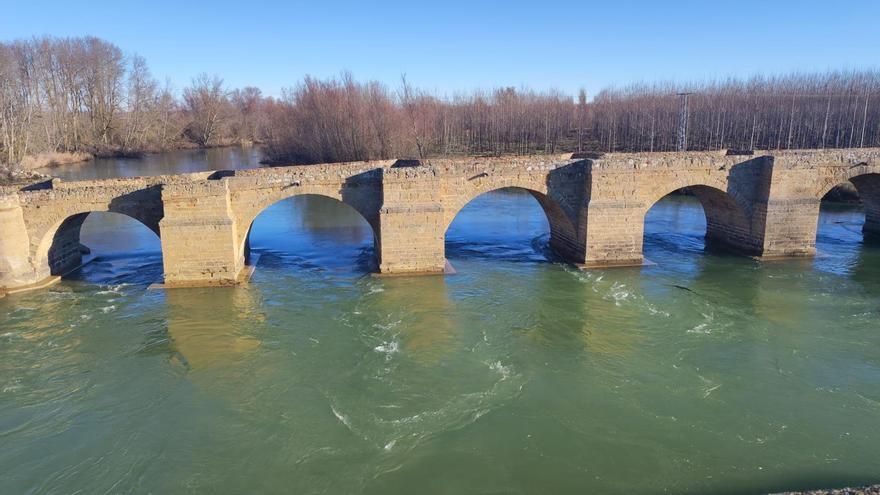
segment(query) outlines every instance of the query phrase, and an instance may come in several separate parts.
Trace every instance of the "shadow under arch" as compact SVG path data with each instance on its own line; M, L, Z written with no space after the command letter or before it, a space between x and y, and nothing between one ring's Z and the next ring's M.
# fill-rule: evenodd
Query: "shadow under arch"
M372 271L378 268L377 253L379 252L377 228L377 220L372 222L362 211L343 200L326 194L307 192L303 192L278 198L261 208L246 221L247 228L238 247L239 253L248 265L252 265L256 260L252 253L255 226L262 230L261 222L267 218L271 220L270 235L261 240L277 239L300 229L312 233L312 239L330 243L360 243L369 234L372 240L367 270ZM265 245L258 249L272 250L273 246ZM340 254L334 250L332 255ZM261 239L257 238L258 244Z
M647 233L655 229L649 229L648 224L652 221L651 212L665 199L676 196L690 196L696 198L701 206L705 221L705 248L752 256L760 255L762 247L752 234L750 214L743 201L738 198L735 193L726 191L714 186L703 184L693 184L679 187L657 194L647 202L643 220L645 227L643 231ZM645 247L643 234L643 252Z
M447 243L451 242L448 237L450 231L463 212L478 205L480 201L484 201L494 195L505 194L510 195L529 196L535 200L543 213L550 236L549 247L557 254L563 257L568 257L577 236L576 229L573 222L560 204L546 194L530 188L518 186L500 186L480 191L464 200L459 200L446 215L446 223L444 227L444 238ZM488 208L497 208L499 205L484 205ZM490 215L494 212L490 211L483 214ZM495 212L496 215L503 212ZM515 205L519 207L523 205Z
M64 276L82 265L84 255L91 254L91 248L81 243L82 226L91 215L96 214L105 218L122 219L142 226L155 234L155 240L161 240L158 222L152 222L124 212L114 211L83 211L70 214L48 228L42 236L34 254L35 265L40 273L46 277L51 276Z
M863 237L866 242L875 242L880 240L880 172L865 172L855 168L845 179L839 182L833 181L823 184L817 193L817 197L820 201L820 206L825 203L834 188L850 183L855 187L865 218L862 228ZM822 222L820 217L817 221L817 237L819 232Z

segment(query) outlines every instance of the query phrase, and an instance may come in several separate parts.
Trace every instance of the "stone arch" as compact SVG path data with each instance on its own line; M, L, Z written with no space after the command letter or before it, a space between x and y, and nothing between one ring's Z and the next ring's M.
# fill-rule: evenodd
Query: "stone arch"
M864 165L846 169L845 173L836 175L827 179L820 184L815 194L817 201L821 201L833 188L848 181L854 185L859 195L865 215L865 220L863 231L866 235L880 236L880 167L876 166L872 167Z
M721 180L696 183L689 181L681 181L653 189L648 196L642 216L643 222L652 207L665 197L679 190L686 188L700 201L706 220L706 244L750 255L760 255L762 247L759 240L752 233L750 205L734 191L725 190L725 185Z
M91 213L109 213L129 218L143 225L156 234L157 238L161 238L158 223L151 222L149 218L138 214L132 214L108 208L92 210L74 210L63 213L63 218L41 230L34 237L35 244L32 243L32 264L39 280L52 276L60 276L78 267L82 261L82 255L88 252L87 248L80 243L81 227Z
M829 176L820 181L814 193L814 197L819 201L835 187L849 181L855 183L854 181L865 181L865 179L871 180L870 176L875 176L880 175L880 165L871 165L864 163L844 169L835 167Z
M343 189L330 190L326 188L297 188L276 190L270 194L262 194L257 201L248 202L238 209L236 222L240 227L237 241L236 254L246 260L249 258L249 238L254 223L258 217L270 207L285 200L295 197L308 196L317 196L332 199L346 206L360 215L370 227L374 244L375 253L379 254L379 237L378 208L374 211L353 201L348 201Z
M453 221L465 206L482 195L492 192L507 189L513 189L527 192L538 202L544 213L550 228L550 247L565 258L577 258L577 233L576 224L560 203L549 195L546 184L540 185L513 180L508 181L500 181L484 182L457 196L446 204L444 217L443 234L444 238Z

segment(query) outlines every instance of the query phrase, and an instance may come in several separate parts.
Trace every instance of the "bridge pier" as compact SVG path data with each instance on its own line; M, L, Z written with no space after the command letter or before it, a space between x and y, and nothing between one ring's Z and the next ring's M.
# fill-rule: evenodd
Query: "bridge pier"
M880 239L880 174L868 174L863 176L854 177L851 181L855 186L860 196L865 213L865 223L863 229L865 237L869 237L873 240Z
M16 194L0 195L0 293L13 289L37 283L36 273L30 260L30 241L22 209Z
M384 169L382 186L383 202L379 212L379 232L377 241L380 273L387 275L414 274L439 274L444 272L446 264L445 253L445 225L441 183L435 171L428 167L401 167Z
M766 206L765 216L766 220L763 247L760 257L764 259L772 259L806 257L814 256L816 252L816 239L820 206L820 200L813 197L787 198L771 197Z
M644 260L642 245L644 232L644 204L623 199L616 200L612 199L591 199L588 207L585 267L637 266L643 264Z
M238 228L230 207L228 182L224 180L208 180L202 182L166 185L161 192L164 205L164 217L160 223L165 285L171 287L230 285L237 283L245 267L244 252L238 249Z

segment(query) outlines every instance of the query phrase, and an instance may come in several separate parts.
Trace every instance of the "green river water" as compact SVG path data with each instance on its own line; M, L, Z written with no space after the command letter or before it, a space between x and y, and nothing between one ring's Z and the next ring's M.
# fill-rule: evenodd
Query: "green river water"
M0 494L204 493L399 494L754 493L880 482L880 248L862 242L863 216L857 208L823 208L815 260L763 262L704 251L705 218L698 202L686 197L666 197L647 215L645 253L654 266L583 271L557 261L547 247L549 230L542 210L528 193L502 192L483 195L464 209L447 232L447 255L457 275L405 278L372 278L372 231L363 219L346 206L322 197L298 197L273 205L256 220L251 245L261 258L250 285L223 289L147 290L162 274L159 238L131 218L95 213L84 224L82 239L97 258L52 288L0 299ZM54 172L69 178L163 173L258 165L258 150L179 151L138 160L104 160Z

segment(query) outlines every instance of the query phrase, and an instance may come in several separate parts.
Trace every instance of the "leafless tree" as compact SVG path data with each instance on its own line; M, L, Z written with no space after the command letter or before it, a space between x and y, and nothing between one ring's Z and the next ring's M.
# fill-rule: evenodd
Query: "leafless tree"
M213 76L203 73L194 78L191 85L184 90L183 96L187 112L190 118L190 123L186 131L187 135L195 142L202 146L215 144L222 127L227 122L229 101L227 92L223 85L223 80L217 76Z

